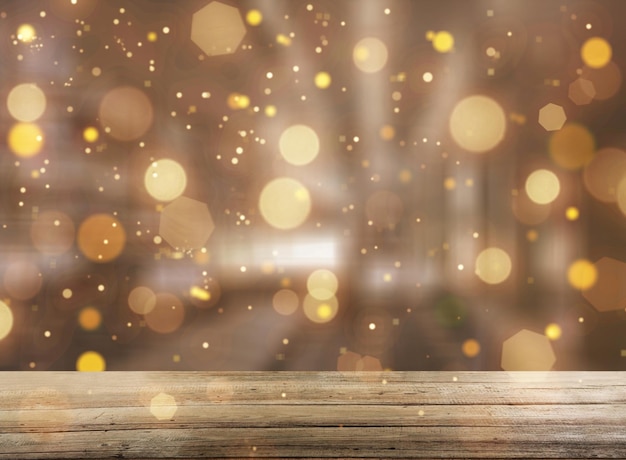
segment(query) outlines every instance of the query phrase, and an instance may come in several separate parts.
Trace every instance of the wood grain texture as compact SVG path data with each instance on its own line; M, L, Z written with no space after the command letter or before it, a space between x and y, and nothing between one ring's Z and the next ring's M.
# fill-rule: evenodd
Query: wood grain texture
M350 372L229 372L211 373L131 372L81 373L63 372L0 372L0 459L147 458L466 458L626 458L626 373L617 372Z

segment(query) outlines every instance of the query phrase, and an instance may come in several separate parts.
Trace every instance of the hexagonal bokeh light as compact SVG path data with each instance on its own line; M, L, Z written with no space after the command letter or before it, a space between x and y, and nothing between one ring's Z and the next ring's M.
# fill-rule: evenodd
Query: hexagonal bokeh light
M526 329L525 328L504 341L502 346L501 365L502 369L508 371L546 371L552 369L556 361L556 357L549 338L544 335Z
M215 227L211 214L206 204L196 200L183 196L181 196L163 208L160 219L159 229L159 233L163 238L167 242L174 248L181 250L197 249L203 247L208 240Z
M218 1L212 1L207 5L194 13L192 17L191 32L191 39L207 56L216 56L234 53L238 48L246 33L246 29L240 14L238 8L226 4Z

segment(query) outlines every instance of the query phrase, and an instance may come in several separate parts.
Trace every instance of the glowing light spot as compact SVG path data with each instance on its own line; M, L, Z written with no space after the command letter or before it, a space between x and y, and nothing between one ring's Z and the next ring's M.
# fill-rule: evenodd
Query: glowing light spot
M9 335L13 327L14 321L14 317L12 312L8 305L0 300L0 340L2 340Z
M71 289L67 288L64 288L62 292L62 297L65 299L69 299L73 296L73 292Z
M429 83L433 81L433 74L430 72L425 72L422 76L422 78L424 82Z
M275 293L272 300L272 304L275 311L280 314L287 316L293 314L297 309L299 305L299 300L298 296L294 291L287 289L281 289Z
M462 347L462 352L466 357L471 358L476 357L480 352L481 348L480 344L477 340L473 339L468 339L463 342Z
M546 326L544 333L549 339L553 341L557 340L561 337L562 333L561 327L557 324L555 323L551 323Z
M32 25L28 24L23 24L18 27L17 32L17 39L24 43L29 43L36 39L36 30Z
M105 371L106 367L106 363L104 357L100 354L94 351L88 351L81 354L78 358L76 364L76 370L83 372L98 372Z
M129 86L121 86L111 90L102 98L99 108L99 120L101 125L110 136L121 141L128 141L135 140L143 136L150 128L153 122L154 116L152 103L146 94L142 91L136 88Z
M143 286L138 286L131 290L128 297L128 304L131 310L137 314L144 315L150 313L156 305L156 295L150 288Z
M86 307L81 310L78 319L79 323L81 327L85 330L90 331L98 329L102 321L102 317L98 309L91 307Z
M568 220L573 221L577 220L579 217L580 213L578 209L578 208L571 206L566 208L565 215Z
M159 393L151 399L150 404L150 413L158 420L167 420L172 419L176 412L178 408L178 406L174 397L168 394L164 393Z
M575 104L580 105L584 105L589 104L593 100L596 95L596 90L593 82L587 79L582 78L578 78L569 85L568 90L568 96Z
M384 140L392 140L395 136L395 129L393 126L389 125L385 125L380 128L379 133L380 138Z
M227 99L227 103L229 107L233 110L239 110L248 108L250 104L250 100L248 96L244 94L236 93L231 93Z
M579 124L573 123L566 123L560 130L553 133L549 142L549 152L555 164L565 169L572 170L580 169L586 165L592 160L595 150L595 141L590 131L585 127Z
M11 116L17 120L23 122L34 122L42 116L46 108L46 97L43 91L37 85L33 84L25 83L16 86L12 88L7 97L7 107Z
M186 188L187 184L187 176L183 167L176 161L169 159L161 159L152 163L147 169L144 176L144 185L148 193L155 199L161 201L172 201L182 195Z
M555 131L561 129L565 123L567 118L563 108L557 104L549 103L541 108L539 112L538 123L547 131Z
M257 26L261 24L263 17L262 13L258 10L254 9L250 10L246 13L246 21L249 25L253 26Z
M574 289L581 290L586 290L592 287L596 283L597 277L597 270L594 264L585 259L580 259L573 262L569 267L567 271L567 278L569 283Z
M535 203L543 205L553 202L558 196L560 192L560 183L558 177L553 172L543 169L532 172L527 179L525 185L525 189L528 196Z
M38 125L31 123L16 123L11 128L8 134L8 146L13 153L19 157L26 158L37 155L43 147L43 134Z
M278 229L285 230L293 229L303 224L308 217L311 209L311 200L309 192L305 186L295 179L285 177L281 177L273 180L266 184L261 192L259 200L259 208L262 216L267 223L273 227Z
M95 214L86 218L82 223L79 228L77 236L77 243L80 250L86 258L92 261L100 263L108 262L117 258L124 249L126 241L126 234L124 229L120 222L113 216L106 214Z
M432 39L432 45L435 50L440 53L447 53L452 51L454 47L454 37L450 32L446 31L438 31Z
M453 139L459 146L471 152L478 153L489 151L498 145L504 139L506 128L506 121L505 114L501 106L494 100L485 96L475 95L462 99L453 110L449 122L449 129Z
M218 1L212 1L205 6L194 13L192 17L191 32L191 39L207 56L215 56L235 53L238 48L246 33L246 28L241 16L238 8ZM262 22L262 14L253 14L252 18Z
M158 35L156 32L152 31L151 31L149 32L148 32L146 37L149 42L156 42L158 39Z
M198 286L192 286L189 292L190 296L197 299L205 302L210 300L211 296L210 292Z
M38 266L34 263L28 260L20 260L18 259L7 264L3 279L4 288L12 298L20 300L26 300L34 297L41 289L43 282L42 276Z
M544 335L529 330L523 329L503 342L501 360L501 366L504 371L546 371L550 370L556 361L556 357L549 339Z
M148 327L157 333L166 334L176 331L183 323L185 315L185 310L182 301L172 294L166 293L158 293L156 296L156 302L154 308L144 315L145 322Z
M585 41L580 50L581 58L586 65L592 68L601 68L607 65L611 61L612 55L612 49L610 44L604 39L600 37L592 37Z
M317 300L328 300L336 294L338 287L338 281L335 274L329 270L325 269L318 269L311 273L307 279L307 288L310 295Z
M387 46L380 39L372 37L368 37L360 40L355 46L353 50L353 61L358 69L366 73L375 73L383 69L387 63L388 55Z
M512 268L512 264L509 255L502 249L494 247L490 247L480 252L476 260L475 267L475 273L481 280L488 284L499 284L505 281L510 275Z
M282 156L287 162L293 165L302 166L310 163L318 156L320 144L318 136L313 129L305 125L293 125L286 129L281 135L279 141L279 149Z
M316 86L321 89L325 89L329 87L332 81L332 79L329 73L325 72L319 72L315 75L314 80L315 86Z
M325 300L320 300L316 299L310 295L307 295L304 300L303 305L303 310L307 318L313 322L318 323L326 323L332 320L336 315L338 311L338 302L335 296Z
M161 212L159 227L159 233L165 241L173 247L179 250L185 250L202 248L208 240L215 228L213 220L207 205L204 203L184 196L180 196L163 208Z
M93 143L97 141L99 137L99 132L97 128L93 127L89 127L85 128L83 132L83 138L86 142L91 143Z
M616 202L618 199L618 187L621 181L626 175L626 152L616 148L604 148L597 151L593 158L585 167L583 171L583 181L589 193L599 200L605 202Z
M271 118L272 117L276 116L277 112L277 110L276 106L272 105L267 105L269 106L266 106L264 111L266 116Z

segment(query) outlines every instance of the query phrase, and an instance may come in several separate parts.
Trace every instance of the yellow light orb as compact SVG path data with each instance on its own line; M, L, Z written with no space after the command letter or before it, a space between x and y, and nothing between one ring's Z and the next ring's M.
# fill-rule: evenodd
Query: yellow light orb
M318 269L310 274L307 280L307 285L308 293L314 298L318 300L328 300L336 294L338 287L338 281L336 275L328 269Z
M250 104L250 100L248 96L243 94L237 93L231 93L227 99L227 103L229 107L233 110L239 110L248 108Z
M105 371L106 367L106 363L104 357L100 354L94 351L88 351L81 354L77 360L76 365L77 371L86 372L98 372Z
M555 323L551 323L546 326L544 333L549 339L553 341L557 340L561 337L562 333L561 327L557 324Z
M440 31L435 34L432 38L432 43L433 47L437 52L442 53L447 53L453 50L454 46L454 37L450 32L446 31Z
M35 84L26 83L18 85L11 89L7 97L7 108L12 117L21 122L33 122L40 118L43 114L46 108L46 97L44 92Z
M578 208L574 207L575 206L571 206L567 208L566 207L565 214L566 218L571 221L574 221L578 219L580 214Z
M102 317L98 309L91 307L86 307L81 310L78 318L80 326L85 330L90 331L96 330L100 326L102 319Z
M353 61L357 68L363 72L368 73L375 73L383 69L387 63L388 55L387 45L379 39L374 37L367 37L360 40L355 46L353 50Z
M147 169L144 176L144 185L150 196L157 200L165 202L174 200L183 194L187 185L187 176L183 167L177 161L170 159L160 159L152 163Z
M581 57L586 66L593 68L601 68L607 65L611 61L612 55L612 49L610 44L604 39L600 37L592 37L585 41L580 50Z
M28 24L23 24L18 27L17 32L17 39L24 43L29 43L33 41L36 37L36 30L32 25Z
M152 31L151 31L149 32L148 32L146 37L149 42L156 42L158 39L158 35L156 32Z
M274 228L285 230L293 229L300 226L307 218L311 209L311 200L309 192L305 186L295 179L285 177L281 177L273 180L266 184L260 195L259 202L259 206L261 214L265 221Z
M266 106L264 111L266 116L271 118L277 115L277 110L276 106L272 105L267 105L269 106Z
M319 72L315 75L314 80L314 82L317 87L321 89L325 89L329 87L332 81L332 79L329 73L325 72Z
M473 339L468 339L463 342L462 347L462 353L467 357L472 358L476 356L480 353L481 348L480 344L477 340Z
M253 26L257 26L261 24L263 19L263 15L260 11L256 9L251 9L253 10L249 10L246 14L246 21L249 25Z
M79 228L77 236L77 243L80 250L86 258L92 261L102 263L108 262L117 258L124 249L126 241L126 233L121 223L114 217L108 214L94 214L86 218L82 223Z
M570 285L577 290L586 290L592 287L595 283L597 279L597 270L594 264L585 259L580 259L573 262L569 267L567 273L567 278Z
M8 144L11 151L16 155L23 158L33 157L39 153L43 146L43 133L39 127L39 126L33 123L16 123L11 128L8 134Z
M528 196L535 203L542 205L549 204L555 200L560 192L560 183L558 177L551 171L544 169L540 169L531 173L528 177L525 184L525 189Z
M1 301L0 302L0 340L5 339L11 331L13 327L14 321L13 313L7 304Z
M338 302L335 296L325 300L316 299L308 293L303 302L303 310L305 315L310 321L321 324L322 323L326 323L334 319L338 312Z
M480 252L475 263L475 273L481 280L488 284L499 284L505 281L510 275L512 268L512 264L509 255L502 249L495 247L490 247Z
M549 141L549 152L554 163L563 168L569 170L577 170L588 164L593 158L595 151L595 143L592 133L585 127L576 123L567 123L559 130L554 132Z
M305 125L292 125L281 134L279 141L279 149L281 154L286 161L293 165L300 166L308 164L316 158L319 152L320 143L317 133L311 128Z
M97 128L93 127L89 127L85 128L83 132L83 138L86 142L91 143L93 143L97 141L99 137L99 132Z
M453 139L460 147L475 153L487 152L497 146L504 139L506 128L506 117L503 109L496 101L488 97L480 95L474 95L462 99L453 109L449 122L449 129Z

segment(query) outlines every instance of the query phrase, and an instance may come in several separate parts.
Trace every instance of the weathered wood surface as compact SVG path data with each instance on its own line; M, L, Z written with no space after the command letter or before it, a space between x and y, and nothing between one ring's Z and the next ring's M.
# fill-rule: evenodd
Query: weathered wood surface
M351 372L259 372L203 373L140 372L131 373L9 372L0 374L0 459L81 458L322 458L626 458L626 373L616 372L458 372Z

